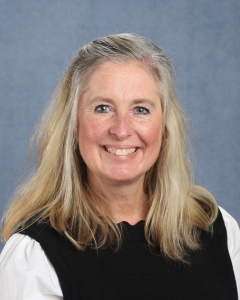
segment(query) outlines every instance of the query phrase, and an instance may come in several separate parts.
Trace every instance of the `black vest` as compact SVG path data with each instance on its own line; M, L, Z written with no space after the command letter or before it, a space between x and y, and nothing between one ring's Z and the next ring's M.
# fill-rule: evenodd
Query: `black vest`
M77 251L65 237L54 230L47 224L33 225L22 232L38 241L54 267L59 279L63 294L65 300L111 300L136 299L191 300L238 300L237 289L232 265L227 246L227 234L220 210L214 225L214 235L202 231L200 238L202 246L199 251L190 252L190 265L167 260L163 256L154 254L146 243L143 233L144 220L131 227L126 221L122 223L124 235L121 249L117 252L109 248L98 250Z

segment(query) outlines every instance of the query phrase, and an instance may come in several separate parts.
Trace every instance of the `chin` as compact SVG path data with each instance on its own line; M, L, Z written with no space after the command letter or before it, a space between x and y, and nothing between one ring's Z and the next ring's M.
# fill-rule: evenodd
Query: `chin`
M131 183L135 181L141 180L143 176L144 175L130 174L125 172L123 173L116 173L109 176L108 177L109 180L116 183Z

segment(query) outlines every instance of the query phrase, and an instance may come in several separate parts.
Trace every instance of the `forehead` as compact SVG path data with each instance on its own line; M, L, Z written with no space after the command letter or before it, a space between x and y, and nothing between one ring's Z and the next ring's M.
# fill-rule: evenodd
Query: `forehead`
M153 71L150 65L145 62L141 62L130 60L126 60L122 61L110 61L104 62L97 66L93 70L89 75L85 83L85 89L103 88L107 88L116 87L116 85L126 87L132 84L134 86L131 88L144 85L144 86L151 85L153 88L158 90L159 82L154 75Z

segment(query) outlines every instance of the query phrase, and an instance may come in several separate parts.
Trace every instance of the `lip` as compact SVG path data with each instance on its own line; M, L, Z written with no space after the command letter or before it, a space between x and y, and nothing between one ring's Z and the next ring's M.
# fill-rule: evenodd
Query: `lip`
M119 145L108 144L104 145L101 145L101 147L106 148L119 149L123 149L140 148L140 147L133 145Z
M114 157L122 158L127 157L131 157L135 155L138 151L140 147L138 147L130 145L104 145L100 147L104 150L104 152L107 154ZM111 152L106 149L110 149L114 151L121 150L126 150L135 149L135 151L130 153L124 154L123 155L117 154L111 151Z

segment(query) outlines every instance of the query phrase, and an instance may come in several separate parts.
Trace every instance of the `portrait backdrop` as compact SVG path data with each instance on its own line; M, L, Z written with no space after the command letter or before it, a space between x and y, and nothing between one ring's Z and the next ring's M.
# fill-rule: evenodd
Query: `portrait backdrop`
M0 202L0 216L5 208L14 191L21 181L25 168L25 157L30 138L39 119L65 69L80 47L98 37L116 33L132 32L145 36L163 48L173 61L175 67L177 95L186 111L193 127L192 142L192 162L194 167L195 183L208 189L215 197L219 205L224 208L240 222L240 75L240 0L151 0L73 0L69 1L59 0L0 0L0 127L0 187L1 191Z

